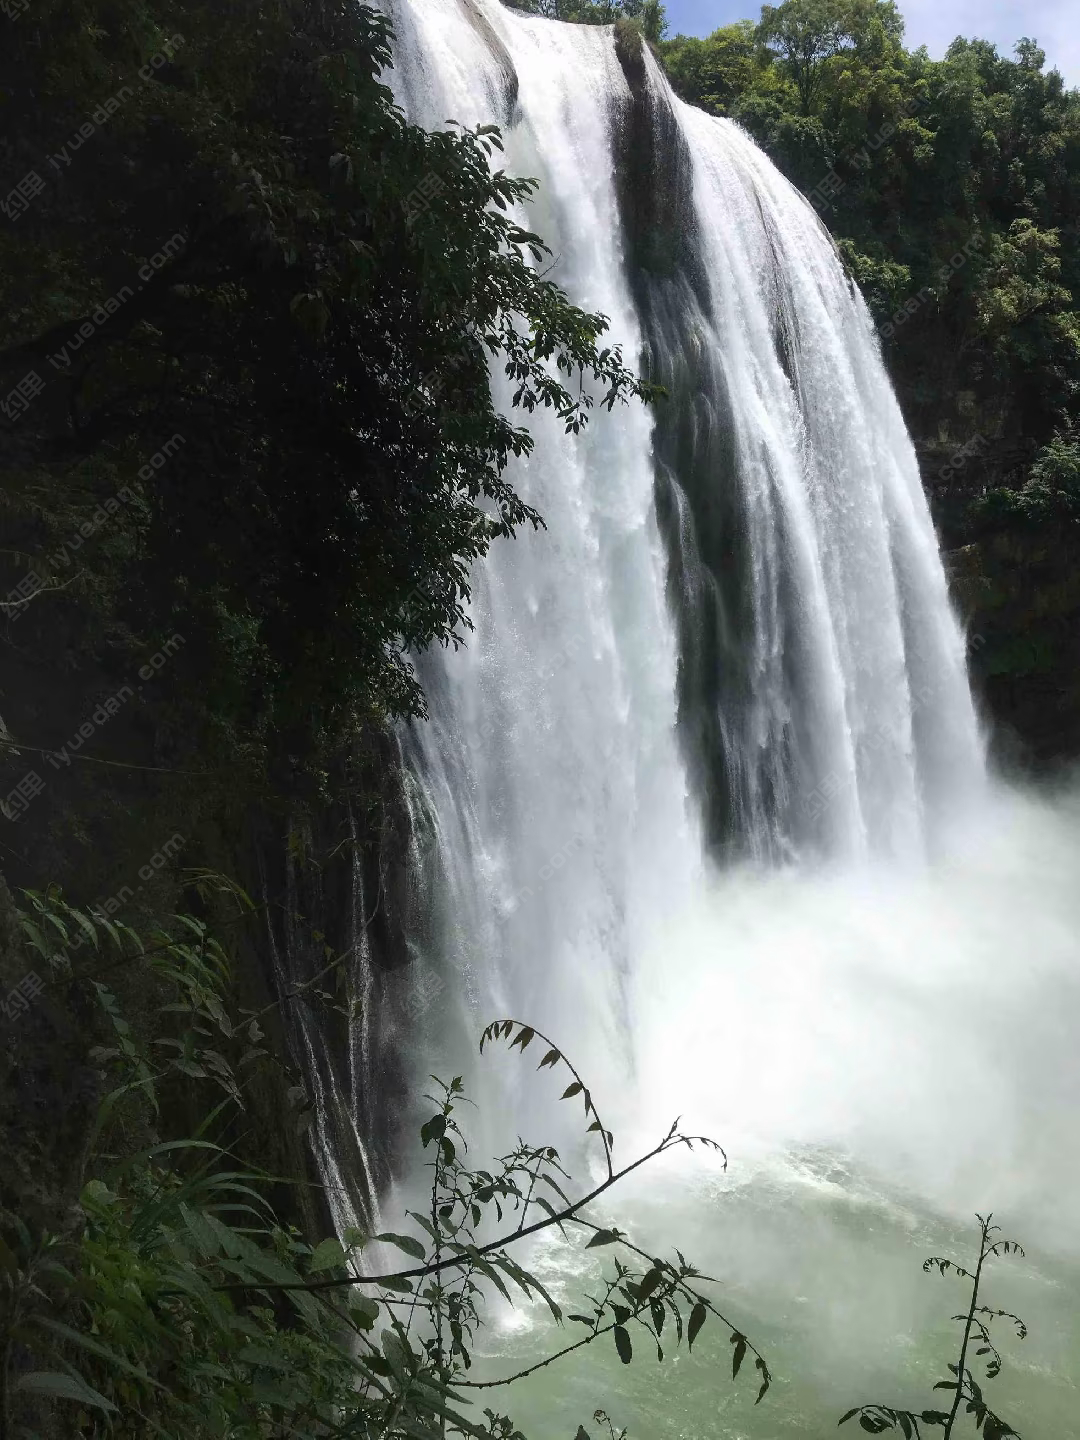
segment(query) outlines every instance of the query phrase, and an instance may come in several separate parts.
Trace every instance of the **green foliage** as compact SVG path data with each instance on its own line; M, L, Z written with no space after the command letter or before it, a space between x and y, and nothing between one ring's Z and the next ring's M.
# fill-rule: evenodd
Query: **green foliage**
M535 185L497 169L501 140L494 127L429 133L407 124L378 75L389 59L387 20L368 6L339 0L302 7L210 7L188 0L108 7L42 0L31 26L8 25L0 75L5 101L8 173L39 173L46 186L17 224L0 228L0 390L5 396L33 372L45 386L26 411L0 425L0 459L5 467L6 592L30 571L50 580L19 615L19 643L48 666L60 645L126 678L175 631L185 647L156 683L157 724L177 762L196 751L238 781L307 765L314 774L365 723L424 710L408 654L431 643L460 644L466 630L470 567L496 538L542 522L506 480L506 464L532 449L530 432L492 404L490 372L506 375L519 418L547 409L576 434L594 410L645 394L615 348L601 346L606 319L577 310L541 272L547 250L522 221ZM83 115L99 116L74 155L64 151ZM100 536L83 544L79 529L101 510Z
M1072 437L1058 436L1042 450L1033 465L1026 489L1038 494L1045 504L1057 503L1059 514L1074 520L1080 518L1080 441Z
M757 33L759 39L777 55L794 83L804 116L811 114L817 92L829 69L829 64L847 52L878 55L888 44L899 44L904 26L893 0L784 0L779 6L763 5Z
M1026 481L1020 489L999 488L992 490L975 502L972 508L973 521L978 527L992 530L1023 528L1037 530L1080 524L1080 442L1065 436L1056 436L1037 456Z
M915 1412L873 1403L850 1409L839 1421L840 1426L856 1416L863 1431L875 1434L897 1429L907 1440L920 1440L920 1425L943 1430L943 1440L952 1440L961 1412L971 1417L975 1431L987 1440L1020 1440L1019 1433L990 1409L968 1360L970 1353L982 1361L987 1381L998 1377L1003 1360L991 1337L991 1325L998 1319L1008 1320L1021 1340L1027 1337L1026 1325L1016 1314L979 1304L984 1267L990 1258L1025 1253L1016 1242L1000 1238L1000 1228L991 1224L992 1216L978 1216L980 1231L979 1254L974 1273L946 1258L932 1256L923 1263L924 1273L936 1270L942 1277L952 1274L971 1283L968 1311L953 1318L963 1326L957 1362L948 1366L949 1378L938 1381L932 1388L953 1395L948 1411L931 1409Z
M745 20L718 29L705 38L677 36L663 47L664 64L673 86L682 98L714 114L725 115L760 79L761 61L753 22Z
M670 1259L643 1252L620 1231L590 1218L590 1207L629 1172L675 1147L714 1143L671 1129L651 1151L617 1170L612 1163L613 1142L578 1071L544 1035L509 1019L488 1027L481 1043L506 1042L523 1054L535 1038L546 1045L538 1070L565 1068L572 1079L562 1099L583 1101L588 1133L600 1135L607 1175L578 1197L554 1147L521 1142L496 1161L474 1167L460 1117L465 1098L461 1079L437 1083L420 1137L432 1175L427 1208L409 1213L409 1233L347 1234L313 1245L277 1220L265 1195L269 1177L240 1166L212 1135L226 1111L243 1113L246 1067L267 1059L256 1015L231 1010L225 955L194 916L176 916L170 933L147 935L71 906L54 890L30 896L20 924L36 958L71 968L74 938L84 937L96 965L148 965L161 986L161 1002L147 1030L128 1022L112 991L90 972L92 991L114 1043L98 1048L94 1060L112 1077L91 1136L92 1169L68 1234L32 1233L19 1216L3 1215L0 1254L4 1303L0 1326L0 1434L22 1440L53 1416L88 1440L189 1436L194 1440L266 1440L288 1434L331 1437L519 1437L509 1418L488 1407L476 1414L474 1392L496 1389L585 1346L609 1340L624 1364L632 1363L635 1341L664 1352L694 1344L710 1320L727 1329L734 1377L752 1354L762 1399L772 1379L763 1357L702 1289L711 1284L676 1250ZM471 1379L472 1356L490 1293L546 1305L557 1325L579 1327L555 1353L516 1373L482 1381ZM525 1239L553 1227L610 1256L592 1289L568 1315L515 1254ZM132 1104L160 1126L168 1087L196 1082L222 1095L193 1134L132 1145ZM599 1411L594 1418L616 1440L613 1425ZM407 1258L403 1266L384 1260L394 1250Z

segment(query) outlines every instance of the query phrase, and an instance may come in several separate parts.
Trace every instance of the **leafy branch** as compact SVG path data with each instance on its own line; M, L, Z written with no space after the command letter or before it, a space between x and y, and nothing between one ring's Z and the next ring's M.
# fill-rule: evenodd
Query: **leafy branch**
M1003 1360L991 1337L990 1326L995 1319L1010 1319L1019 1339L1027 1338L1027 1324L1011 1312L978 1304L985 1265L989 1259L1025 1252L1015 1241L1000 1238L1000 1227L992 1225L992 1216L977 1216L980 1226L979 1256L973 1272L946 1257L930 1256L922 1264L925 1274L935 1270L943 1277L951 1274L971 1283L968 1311L952 1317L963 1326L958 1359L947 1367L951 1378L938 1381L933 1389L953 1393L949 1411L927 1409L920 1412L898 1409L876 1403L853 1408L840 1419L840 1425L857 1416L862 1429L873 1434L898 1429L907 1440L920 1440L920 1425L942 1429L944 1440L951 1440L963 1405L984 1440L1020 1440L1018 1433L989 1407L967 1359L973 1342L975 1357L982 1357L987 1381L998 1377Z
M593 1116L587 1132L598 1133L602 1139L609 1178L614 1176L612 1157L613 1136L611 1131L605 1128L593 1103L591 1094L575 1067L543 1033L519 1021L506 1019L493 1022L486 1027L479 1042L482 1054L486 1043L509 1039L511 1048L520 1047L522 1055L534 1038L538 1038L549 1047L538 1065L538 1070L563 1064L574 1078L563 1094L560 1099L569 1099L582 1094L586 1117ZM513 1035L516 1026L518 1034Z

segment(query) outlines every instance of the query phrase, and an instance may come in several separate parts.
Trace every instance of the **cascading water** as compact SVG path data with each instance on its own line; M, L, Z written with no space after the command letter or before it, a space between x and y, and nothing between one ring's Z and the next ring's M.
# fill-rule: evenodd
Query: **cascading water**
M877 853L917 856L940 817L953 812L981 783L984 763L964 668L963 645L952 613L915 459L861 301L846 281L833 247L808 206L736 127L675 101L677 117L693 158L693 194L704 283L701 302L683 293L653 346L677 396L683 355L692 347L703 357L692 403L697 436L667 476L679 522L680 570L699 597L684 617L684 643L692 650L699 635L720 636L719 652L690 708L706 706L717 733L716 755L699 758L725 767L727 830L756 854L805 855L811 846L834 858ZM697 538L694 509L713 532L704 546Z
M669 399L597 418L580 439L535 416L536 450L511 476L549 528L496 547L474 578L469 648L420 660L432 718L407 736L417 854L429 909L409 1012L424 1071L456 1061L487 1019L514 1014L545 1030L582 1063L630 1142L683 1112L743 1159L731 1176L668 1171L629 1198L643 1234L673 1238L677 1216L768 1336L797 1353L794 1388L762 1419L743 1405L721 1432L703 1419L733 1399L713 1374L687 1367L677 1390L621 1374L613 1399L602 1361L572 1373L562 1402L537 1400L531 1436L561 1435L600 1402L641 1435L676 1413L676 1434L815 1434L873 1380L919 1389L930 1351L887 1352L897 1333L926 1330L924 1306L906 1288L926 1235L943 1245L969 1207L995 1205L1042 1227L1046 1251L1067 1257L1080 1248L1067 1194L1080 1173L1061 1126L1080 1093L1068 1019L1078 1015L1077 820L1068 809L1002 795L989 782L964 657L913 452L864 307L814 212L737 128L677 102L649 56L609 30L516 17L494 0L387 0L397 37L395 92L414 121L501 124L510 171L542 181L528 219L557 257L553 275L576 303L611 317L611 335L668 387ZM550 1098L499 1065L471 1080L492 1134L504 1113L527 1136L550 1130ZM1039 1301L1053 1333L1038 1362L1060 1378L1077 1315L1045 1292ZM1058 1378L1024 1402L1054 1418ZM548 1257L555 1284L567 1283L571 1259L555 1246ZM1051 1286L1047 1266L1024 1272L1030 1287ZM509 1350L537 1343L530 1328L505 1340ZM493 376L495 400L509 409L509 391Z
M628 1058L624 1002L638 934L696 873L702 862L674 725L676 654L665 598L665 559L653 508L652 421L638 406L570 442L555 419L537 417L535 455L515 469L515 482L544 516L549 530L496 549L475 579L472 615L476 628L460 665L427 656L421 664L434 718L413 734L416 770L434 819L444 880L439 900L448 915L441 937L444 969L462 977L470 1031L479 1012L521 1012L572 1046L597 1045L607 1056ZM596 146L610 127L612 96L626 89L608 31L515 27L514 73L531 77L518 96L529 117L509 133L510 163L518 173L543 172L545 181L533 223L559 256L558 276L579 303L610 315L613 331L632 356L643 344L620 254L620 210L608 150ZM455 6L417 9L416 24L457 27L441 39L418 41L417 55L450 55L451 76L467 87L437 93L434 104L464 122L490 118L489 97L505 90L508 57Z

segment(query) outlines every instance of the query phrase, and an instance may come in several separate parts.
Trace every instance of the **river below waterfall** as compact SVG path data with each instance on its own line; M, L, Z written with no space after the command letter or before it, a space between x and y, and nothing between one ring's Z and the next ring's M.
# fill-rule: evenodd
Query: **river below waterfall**
M646 944L627 1003L634 1039L628 1055L596 1047L577 1056L624 1164L653 1145L677 1115L685 1133L705 1133L725 1144L728 1169L705 1151L672 1153L621 1184L593 1218L617 1225L650 1254L681 1252L720 1284L704 1287L721 1310L764 1350L776 1380L760 1407L750 1366L733 1385L727 1334L707 1324L692 1353L669 1344L662 1364L642 1329L636 1330L634 1364L624 1367L609 1339L482 1401L508 1410L530 1440L562 1440L602 1407L631 1437L666 1435L683 1440L748 1440L828 1434L851 1405L875 1400L919 1410L940 1404L931 1387L955 1356L964 1283L921 1270L930 1254L969 1264L977 1236L975 1213L991 1211L1027 1254L991 1262L983 1300L1024 1318L1030 1333L1020 1341L1005 1320L995 1334L1006 1361L987 1398L1028 1440L1075 1435L1080 1371L1080 1154L1074 1130L1080 1103L1080 794L1073 786L1054 799L1001 788L932 864L718 868L697 901ZM530 1141L556 1140L580 1183L599 1163L558 1100L564 1082L518 1057L489 1052L478 1068L463 1060L483 1109L463 1122L481 1151L497 1151L523 1128ZM578 1337L576 1324L555 1327L544 1305L507 1307L494 1296L473 1375L487 1380L514 1373ZM578 1311L611 1254L551 1234L532 1247L527 1261L567 1311ZM426 1060L455 1066L464 1053L453 1043Z
M732 1385L726 1335L707 1326L692 1355L672 1349L661 1365L641 1330L632 1366L623 1367L609 1341L513 1387L505 1402L530 1440L568 1436L600 1406L633 1435L688 1439L825 1435L852 1404L874 1400L920 1410L940 1403L930 1389L955 1357L958 1327L949 1321L967 1302L962 1282L920 1268L931 1253L969 1264L977 1236L975 1212L991 1210L1027 1253L992 1263L983 1300L1024 1317L1030 1334L1021 1342L1002 1321L996 1337L1007 1359L987 1398L1028 1438L1076 1435L1080 1347L1080 1160L1074 1126L1080 1100L1080 890L1080 803L1002 795L986 807L982 825L933 866L901 875L894 868L764 874L750 870L720 875L707 902L658 941L651 977L640 991L637 1080L630 1092L605 1094L601 1112L616 1129L623 1161L649 1146L678 1113L684 1130L714 1135L729 1149L729 1169L679 1153L627 1184L604 1215L651 1253L679 1249L722 1284L706 1288L718 1306L765 1350L777 1380L759 1408L753 1371ZM485 1377L508 1374L567 1341L542 1309L502 1310L481 1362ZM533 1251L532 1263L561 1303L574 1310L600 1271L595 1258L555 1237Z
M752 1375L731 1386L729 1347L714 1333L659 1363L646 1349L630 1367L599 1346L487 1400L507 1407L532 1440L567 1438L601 1406L635 1439L830 1434L841 1412L859 1402L932 1405L963 1286L920 1270L931 1252L964 1261L977 1237L973 1212L993 1210L1028 1255L994 1265L988 1299L1030 1322L1025 1342L1000 1337L1007 1361L992 1398L1028 1440L1075 1435L1080 1358L1080 1147L1080 807L1072 790L1025 796L992 778L916 461L866 310L815 213L739 130L677 102L647 52L626 53L610 30L515 17L493 0L385 0L398 37L392 85L411 119L500 124L508 169L542 182L525 220L552 245L551 276L580 304L610 316L612 338L668 388L665 401L596 417L583 438L566 437L547 415L529 417L538 446L510 477L549 528L496 546L474 577L468 648L418 659L432 714L405 734L418 913L413 965L395 978L418 1074L463 1072L480 1111L474 1131L480 1151L520 1134L577 1151L554 1080L507 1056L475 1061L475 1042L487 1021L511 1014L549 1033L585 1073L624 1158L656 1142L675 1116L726 1146L730 1169L670 1156L611 1198L611 1215L650 1251L676 1246L721 1282L716 1300L766 1351L777 1382L757 1409ZM561 1337L529 1307L499 1314L476 1362L491 1377L534 1362ZM555 1237L531 1260L567 1299L593 1262ZM507 382L492 375L494 402L509 406Z

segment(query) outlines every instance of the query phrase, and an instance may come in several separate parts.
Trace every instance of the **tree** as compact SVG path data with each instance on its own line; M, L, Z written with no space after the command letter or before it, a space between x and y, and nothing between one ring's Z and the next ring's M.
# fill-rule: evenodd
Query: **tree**
M897 41L902 37L903 23L892 0L785 0L780 6L763 5L758 32L759 38L778 54L790 72L797 88L803 115L810 115L828 62L844 50L856 48L882 36Z
M752 21L744 20L716 30L704 38L678 35L663 47L664 66L673 86L682 98L714 114L727 115L754 84L757 65L756 28Z
M980 529L992 534L1004 531L1032 531L1036 533L1054 530L1060 535L1068 536L1080 520L1080 441L1067 435L1058 435L1036 456L1027 479L1021 488L997 488L980 497L972 507L973 519Z

